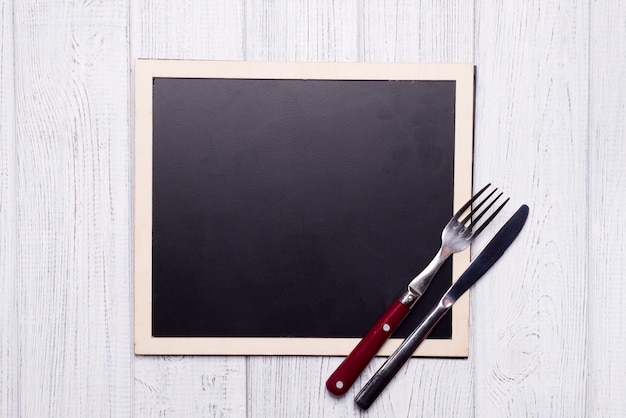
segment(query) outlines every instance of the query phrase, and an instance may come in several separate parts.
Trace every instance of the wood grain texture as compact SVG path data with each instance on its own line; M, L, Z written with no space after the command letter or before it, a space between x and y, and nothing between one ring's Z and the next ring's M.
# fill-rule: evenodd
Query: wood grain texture
M626 341L626 280L626 263L622 248L626 238L626 220L624 216L626 198L624 186L626 179L626 149L623 144L626 133L626 82L623 76L626 66L626 58L622 52L626 39L626 5L622 2L591 2L590 58L590 95L589 180L589 256L590 268L588 302L588 347L587 416L623 416L626 410L626 363L624 359L624 348Z
M376 2L362 2L360 35L363 60L370 61L462 62L473 62L473 3L460 1L445 5L434 2ZM473 406L471 394L472 373L467 360L421 359L411 359L381 396L376 407L379 415L384 417L385 411L393 411L392 416L426 415L431 416L471 416ZM362 379L362 385L373 371Z
M182 356L135 356L135 397L134 416L142 417L246 417L246 384L245 359L236 357Z
M414 62L461 62L472 63L474 58L474 2L458 0L444 2L393 0L360 0L358 22L359 46L359 60L365 61Z
M243 20L244 16L244 5L243 0L229 1L225 0L207 1L184 0L175 2L159 0L141 0L129 2L131 13L130 25L131 33L131 56L133 60L140 58L226 60L243 60L244 40Z
M390 61L465 62L472 60L473 12L470 4L459 2L445 10L430 10L429 6L402 2L308 2L304 4L248 1L246 5L246 57L261 60L291 61L352 60L380 62ZM248 360L248 409L251 416L357 416L364 414L353 404L353 397L385 359L378 358L371 363L347 394L341 398L333 398L324 388L325 381L343 359L338 357L324 358L252 358ZM409 363L368 411L367 416L410 416L426 412L430 416L465 416L471 414L471 374L468 362L463 360L441 360L413 359ZM420 16L426 13L421 27L415 28L414 16ZM418 48L414 41L423 34L425 44L423 49Z
M475 128L475 184L494 181L513 197L510 213L523 203L530 205L530 215L524 231L505 256L476 287L473 296L473 355L475 416L584 416L586 403L587 271L588 238L587 214L588 52L589 12L587 3L565 1L543 2L537 1L519 2L514 8L497 1L477 1L476 61L478 66L477 87L477 112Z
M359 58L365 61L461 62L473 62L474 11L472 2L456 1L446 3L438 2L410 2L399 0L395 1L360 1L359 6L358 26L359 36ZM407 363L367 412L376 416L428 416L432 417L469 416L473 413L472 383L473 377L469 360L459 360L412 358ZM380 358L369 367L346 396L352 398L375 372L385 359Z
M78 3L62 1L51 2L21 1L14 5L15 83L17 159L16 166L17 177L18 279L16 290L17 297L19 358L18 365L19 416L92 416L129 414L131 395L129 282L129 223L128 92L127 9L124 1Z
M242 357L191 357L135 356L134 414L141 417L146 416L190 417L199 416L222 417L246 417L246 360ZM242 60L244 47L244 5L242 1L192 1L172 2L167 0L131 2L130 26L131 30L131 60L134 66L135 59L142 58L227 60Z
M355 61L356 52L356 3L323 1L300 2L246 1L246 58L250 60L273 61ZM351 416L359 414L349 394L339 400L329 395L325 388L325 381L339 363L340 358L308 357L247 357L248 386L248 415L252 417L337 416Z
M17 366L18 360L18 319L16 313L16 296L18 263L17 262L17 244L18 240L16 222L17 217L16 162L14 76L13 11L13 1L3 1L0 5L0 389L0 416L17 416L19 408L17 387L19 378Z
M245 59L252 61L304 61L337 62L357 60L357 2L353 0L347 1L317 0L309 1L299 0L295 1L283 0L247 0L245 7Z

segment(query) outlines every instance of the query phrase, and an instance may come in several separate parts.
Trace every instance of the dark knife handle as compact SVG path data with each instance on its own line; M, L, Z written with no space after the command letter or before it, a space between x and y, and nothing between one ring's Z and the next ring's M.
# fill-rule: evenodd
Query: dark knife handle
M410 311L409 307L403 304L399 300L395 300L392 304L352 351L337 368L329 378L326 383L326 387L331 394L338 396L345 394L366 366L376 354L389 337L398 327Z
M415 351L418 347L428 336L437 323L443 318L450 308L450 306L444 306L441 301L422 322L403 342L367 383L355 397L355 401L358 406L363 409L368 409L384 389Z

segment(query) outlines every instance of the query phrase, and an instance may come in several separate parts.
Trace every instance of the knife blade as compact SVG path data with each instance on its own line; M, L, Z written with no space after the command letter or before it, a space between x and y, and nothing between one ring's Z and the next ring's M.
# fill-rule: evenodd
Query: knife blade
M448 290L440 300L437 305L420 324L403 342L372 377L355 397L356 404L363 409L367 410L417 348L458 299L462 295L493 266L520 233L528 217L529 209L527 205L522 205L497 233L493 238L459 278Z

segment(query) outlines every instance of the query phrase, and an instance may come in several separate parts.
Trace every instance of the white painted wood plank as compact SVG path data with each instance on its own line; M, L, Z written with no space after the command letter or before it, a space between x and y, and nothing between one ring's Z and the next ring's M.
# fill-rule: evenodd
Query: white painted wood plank
M17 230L16 181L17 177L16 164L16 145L14 120L15 116L13 42L13 1L3 1L0 5L0 391L0 416L18 416L18 352L16 307L17 267Z
M530 217L522 234L504 257L475 288L473 295L473 350L475 416L554 416L573 417L585 415L587 371L586 367L588 238L587 216L588 52L589 12L587 3L566 1L530 1L513 4L485 0L477 2L476 60L478 65L475 140L475 185L493 181L513 197L508 214L523 202L530 206ZM482 236L477 248L487 239L488 232Z
M241 357L177 356L140 356L135 359L135 416L143 417L246 417L246 383L245 360Z
M372 61L395 62L409 61L414 62L474 62L474 2L458 0L439 2L435 1L383 0L359 0L359 7L361 11L359 17L359 59L368 62Z
M474 11L473 2L460 1L448 2L411 2L400 1L360 1L359 32L359 57L366 61L461 62L472 62L474 57L473 43L474 27ZM415 358L410 360L368 411L376 416L469 416L473 414L472 373L470 360L426 359ZM362 375L360 384L349 395L353 396L382 363L384 359L379 359Z
M356 2L327 2L323 1L305 2L287 2L246 1L246 58L250 60L271 61L353 61L356 57ZM351 416L359 413L350 398L334 399L325 390L325 380L332 371L329 366L336 367L338 358L310 357L248 357L248 414L253 417L260 416L290 417L295 416Z
M143 58L164 59L221 60L242 60L245 41L243 28L244 10L243 0L230 1L226 0L199 1L191 0L174 1L157 0L139 0L130 2L131 14L131 55L133 59Z
M333 2L329 1L295 2L285 1L275 2L261 1L246 1L246 59L261 61L355 61L357 52L357 30L356 25L357 11L355 2ZM344 417L358 415L358 411L351 398L336 399L329 395L325 388L325 381L341 359L330 357L248 357L248 416L297 417L313 416Z
M626 43L626 5L622 2L591 2L590 67L590 132L589 153L590 161L589 196L590 246L590 268L588 305L588 401L586 417L623 416L626 412L626 363L624 359L624 348L626 344L626 263L623 252L623 244L626 240L626 197L624 185L626 181L626 149L623 144L626 134L626 82L624 78L626 58L622 52Z
M258 60L293 61L353 60L381 61L467 62L473 59L473 11L471 2L456 2L445 10L436 6L399 2L282 2L248 1L246 7L246 58ZM364 414L353 404L353 397L383 362L383 358L375 359L350 391L342 398L332 398L325 389L325 381L343 359L338 357L253 357L248 359L249 375L248 409L251 416L360 416ZM468 360L413 359L397 377L377 402L367 412L368 416L380 417L425 415L432 416L466 416L472 414L471 375ZM423 16L422 26L415 25L415 17ZM420 47L418 41L422 35L424 44Z
M19 324L15 337L19 345L19 415L24 416L127 416L131 410L131 360L129 277L129 181L127 7L124 1L75 3L66 1L42 2L24 0L14 4L17 167L18 280L16 289Z
M347 1L317 0L310 1L300 0L293 1L287 0L247 0L246 4L245 45L245 59L252 61L299 61L340 62L357 60L357 2L353 0Z
M180 417L211 416L246 417L246 361L244 357L134 356L135 382L134 412L138 416L163 416ZM131 2L131 34L130 45L132 62L140 58L224 60L240 60L244 58L244 31L243 27L244 5L242 1L194 1L188 0L177 2L161 0Z

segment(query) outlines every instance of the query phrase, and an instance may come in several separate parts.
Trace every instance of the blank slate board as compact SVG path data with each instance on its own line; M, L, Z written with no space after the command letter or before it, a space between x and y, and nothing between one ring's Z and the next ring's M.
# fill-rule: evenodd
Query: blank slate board
M138 354L251 354L346 355L419 271L424 268L439 247L441 230L453 213L471 194L473 71L472 65L251 63L141 60L136 63L136 113L135 244L136 317L135 350ZM467 356L468 301L466 297L438 327L415 355L436 356ZM447 262L408 318L380 354L389 354L414 328L470 261L468 251Z

